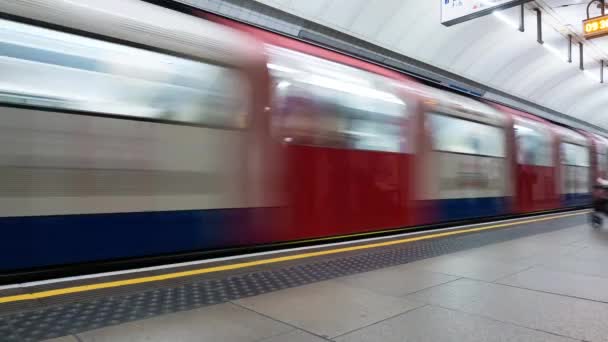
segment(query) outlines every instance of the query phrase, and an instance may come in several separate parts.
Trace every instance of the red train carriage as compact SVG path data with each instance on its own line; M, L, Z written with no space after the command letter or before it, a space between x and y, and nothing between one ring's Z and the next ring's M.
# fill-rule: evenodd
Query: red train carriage
M415 149L412 132L414 114L401 88L410 81L400 74L375 65L255 28L207 15L214 20L249 32L265 43L274 94L272 133L274 137L283 141L285 147L289 217L281 238L286 240L348 234L408 226L417 224L413 190Z
M390 227L548 210L560 207L560 174L577 169L570 166L560 166L557 134L553 132L551 124L537 117L499 105L489 106L459 95L423 86L390 70L302 42L209 14L198 13L203 17L249 32L265 42L275 93L275 133L286 139L288 161L288 179L292 217L289 226L299 232L287 237L316 236L382 229ZM379 88L404 102L405 107L399 125L393 116L391 126L385 126L390 113L383 112L388 106L377 98L364 104L374 112L364 127L352 104L346 112L340 109L350 96L362 103ZM357 160L394 156L395 152L402 155L399 162L386 162L383 171L368 171L355 175ZM563 190L563 201L569 205L584 204L583 186L579 189ZM362 141L383 140L401 140L399 149L381 147L361 148ZM352 131L353 124L366 128L361 132ZM572 171L577 183L583 182L577 171ZM362 80L370 87L367 91L360 87ZM389 87L397 85L403 95ZM366 193L365 198L351 198ZM387 181L373 182L380 177ZM397 136L397 125L402 137Z
M515 182L514 187L515 194L514 209L516 213L525 213L555 209L560 207L558 187L558 169L555 165L559 165L558 154L558 142L556 134L553 129L554 125L538 117L500 105L493 105L498 109L512 116L513 127L512 154L513 169Z

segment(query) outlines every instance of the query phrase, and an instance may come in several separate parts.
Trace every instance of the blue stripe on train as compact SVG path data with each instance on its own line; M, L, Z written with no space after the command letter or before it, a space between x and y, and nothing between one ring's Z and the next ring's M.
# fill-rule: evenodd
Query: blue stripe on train
M220 209L216 210L203 210L72 215L27 217L0 217L1 236L0 243L0 272L11 270L95 261L165 254L225 247L238 245L248 238L248 216L254 209Z
M506 197L485 197L483 198L470 198L446 199L438 200L439 218L442 221L461 220L479 217L495 216L509 214L509 199Z
M590 205L592 199L591 194L587 193L573 193L571 194L562 194L561 198L562 200L562 205L565 207L579 206Z

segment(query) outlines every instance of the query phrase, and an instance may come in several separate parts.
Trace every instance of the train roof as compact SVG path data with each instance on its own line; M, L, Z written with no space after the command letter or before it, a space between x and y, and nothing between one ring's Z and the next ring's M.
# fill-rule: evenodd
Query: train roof
M502 112L509 114L517 118L521 118L544 123L548 125L552 125L552 123L543 118L514 108L497 103L487 101L488 104Z
M490 124L498 126L504 125L507 120L507 115L493 107L482 102L457 94L443 90L421 85L409 85L410 91L423 98L426 105L432 110L436 110L440 112Z
M518 125L537 130L548 132L553 132L552 129L556 126L548 121L544 119L523 111L499 104L493 103L489 103L491 106L508 115L511 115L514 121L515 129L518 129Z
M58 0L30 0L28 1L0 1L0 12L15 16L79 31L83 31L121 41L125 41L187 56L196 59L220 61L222 64L238 66L257 54L262 58L261 47L246 35L214 23L138 0L80 0L76 1Z
M608 148L608 138L605 137L597 134L595 133L590 133L590 134L594 141L595 139L596 144L605 146L604 151L607 146Z
M553 127L550 123L541 121L527 116L522 116L514 115L514 126L516 130L521 126L531 129L543 132L550 134L555 131L552 131Z

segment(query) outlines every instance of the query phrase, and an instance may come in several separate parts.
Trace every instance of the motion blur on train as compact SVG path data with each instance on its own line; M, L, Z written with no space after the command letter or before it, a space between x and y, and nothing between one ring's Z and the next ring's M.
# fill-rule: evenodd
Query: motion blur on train
M111 261L237 250L246 247L385 231L443 223L539 212L588 205L594 179L606 176L608 140L601 136L561 126L517 110L429 87L399 72L287 37L195 10L188 15L137 0L76 0L1 1L0 49L0 273Z

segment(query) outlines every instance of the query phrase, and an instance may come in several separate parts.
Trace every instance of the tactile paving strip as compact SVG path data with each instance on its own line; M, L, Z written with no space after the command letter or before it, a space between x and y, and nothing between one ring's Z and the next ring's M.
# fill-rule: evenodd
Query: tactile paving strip
M347 256L335 256L331 258L310 260L294 265L277 265L272 269L231 276L219 279L195 280L191 283L182 282L178 285L152 289L132 294L68 303L31 311L22 312L0 317L0 341L35 341L67 335L108 326L180 311L189 310L205 306L344 276L411 262L423 259L523 237L557 230L573 226L582 222L581 217L572 217L553 222L534 223L523 226L407 243L384 248L368 250Z
M17 335L9 324L8 320L2 319L0 317L0 341L20 341L20 340Z

